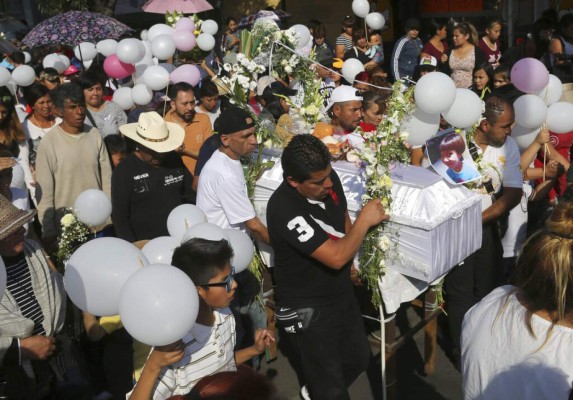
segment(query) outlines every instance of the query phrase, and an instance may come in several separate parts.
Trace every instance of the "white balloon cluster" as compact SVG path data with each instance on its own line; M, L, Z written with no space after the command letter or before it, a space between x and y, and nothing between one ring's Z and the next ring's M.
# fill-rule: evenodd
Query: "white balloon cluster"
M374 30L378 30L382 29L385 25L385 20L384 16L380 13L376 12L371 12L369 0L353 0L352 5L352 9L354 13L357 17L364 18L366 23L370 28Z

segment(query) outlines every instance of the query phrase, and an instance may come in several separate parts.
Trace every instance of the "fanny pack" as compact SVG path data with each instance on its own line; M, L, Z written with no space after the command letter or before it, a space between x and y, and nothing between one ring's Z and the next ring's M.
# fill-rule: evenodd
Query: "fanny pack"
M297 309L282 307L276 307L275 313L276 325L287 333L290 333L294 334L303 332L309 329L313 317L315 313L314 309L309 307L303 308L295 308Z

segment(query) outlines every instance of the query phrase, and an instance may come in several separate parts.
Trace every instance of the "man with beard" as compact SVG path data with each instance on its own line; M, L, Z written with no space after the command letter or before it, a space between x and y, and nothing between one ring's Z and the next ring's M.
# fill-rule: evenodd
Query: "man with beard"
M452 355L456 366L459 368L460 354L460 339L463 317L467 311L495 288L503 284L503 250L501 240L504 234L503 227L506 223L509 211L518 204L521 198L523 182L520 167L520 154L516 141L510 136L514 118L514 110L512 105L503 98L492 95L485 102L485 111L482 120L468 141L469 150L484 178L477 190L482 197L482 220L483 232L481 248L469 256L446 276L444 290L447 295L446 300L450 333L453 343Z
M185 82L181 82L172 86L169 90L169 96L171 100L171 109L165 116L165 121L175 123L182 127L185 131L185 137L182 148L178 150L187 169L193 174L201 146L206 139L212 135L212 129L209 117L205 114L197 113L195 109L196 105L196 101L192 86Z
M67 83L51 91L55 114L62 119L61 123L50 130L40 142L36 159L36 193L39 219L42 226L42 238L45 248L49 251L55 251L56 239L59 232L60 222L66 208L72 208L78 195L88 189L101 189L110 197L111 167L108 154L100 132L96 129L84 124L86 113L86 104L82 88L72 83Z
M343 136L343 141L348 141L352 147L356 147L364 142L360 134L354 132L359 125L362 119L362 101L363 99L357 89L346 85L341 85L332 91L328 105L326 109L332 121L334 135L339 135Z

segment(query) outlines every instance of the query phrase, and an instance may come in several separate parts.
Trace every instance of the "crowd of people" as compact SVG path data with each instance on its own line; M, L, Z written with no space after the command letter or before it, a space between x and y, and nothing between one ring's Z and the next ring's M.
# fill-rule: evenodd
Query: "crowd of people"
M535 23L532 37L504 52L500 40L503 23L498 18L487 21L480 36L471 22L430 21L426 42L421 39L422 25L415 17L404 20L405 35L396 41L390 58L386 60L380 31L366 31L362 22L347 16L333 45L324 26L314 19L309 24L316 56L315 79L320 80L328 120L317 124L314 135L294 135L282 151L283 181L268 202L266 222L259 217L248 194L243 161L257 151L256 118L267 118L277 124L291 109L302 88L288 76L263 75L248 96L249 110L233 105L215 81L227 72L216 62L234 63L241 48L236 19L227 18L218 49L201 64L204 77L197 86L182 82L169 86L166 93L156 92L151 103L125 111L110 99L116 83L106 75L101 63L94 62L87 70L71 66L64 74L42 66L40 50L31 62L37 73L36 82L13 92L0 86L0 250L8 281L0 303L0 397L11 399L45 399L121 398L142 399L192 398L266 399L279 398L271 383L254 372L271 343L279 339L267 326L267 315L255 300L264 290L249 271L234 274L233 250L226 240L190 239L175 249L171 263L192 279L199 295L199 314L192 330L177 343L151 348L130 338L118 318L94 316L77 310L67 299L62 280L63 261L56 258L63 217L72 208L78 195L88 189L99 189L108 195L113 205L111 218L95 229L97 237L114 236L141 246L148 240L169 235L166 222L171 210L184 203L196 204L211 224L248 233L257 242L272 246L275 257L266 277L275 286L276 320L280 339L290 343L304 399L349 399L348 388L361 372L371 370L372 386L381 389L367 336L375 330L363 323L366 304L360 304L358 292L367 290L357 282L353 259L369 229L391 218L378 198L365 203L355 222L351 222L342 185L331 165L332 156L319 134L342 136L352 147L362 142L361 132L373 132L384 118L393 80L409 85L435 70L449 74L457 87L472 89L485 103L479 124L464 137L454 132L440 146L441 158L454 181L463 175L463 154L467 147L485 179L471 188L482 197L482 247L445 276L448 350L456 367L462 371L465 398L566 398L571 391L573 367L566 354L573 337L573 188L573 171L569 167L573 132L558 135L543 128L527 149L520 149L510 133L515 120L513 103L522 93L511 84L511 66L522 57L542 58L550 71L569 83L573 45L573 14L565 14L558 22L549 11ZM340 76L345 60L358 59L365 67L352 84ZM410 148L412 165L430 167L422 145ZM24 60L19 52L4 60L11 67ZM451 128L442 119L439 130Z

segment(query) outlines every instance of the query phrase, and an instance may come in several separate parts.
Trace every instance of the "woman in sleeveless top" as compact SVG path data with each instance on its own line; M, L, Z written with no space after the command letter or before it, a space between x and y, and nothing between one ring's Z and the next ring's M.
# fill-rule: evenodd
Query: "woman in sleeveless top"
M472 84L473 79L472 74L475 67L483 62L483 55L481 51L475 44L477 40L477 33L472 25L463 21L457 25L453 31L453 39L454 47L448 53L448 61L445 72L449 74L454 81L457 88L469 88Z

